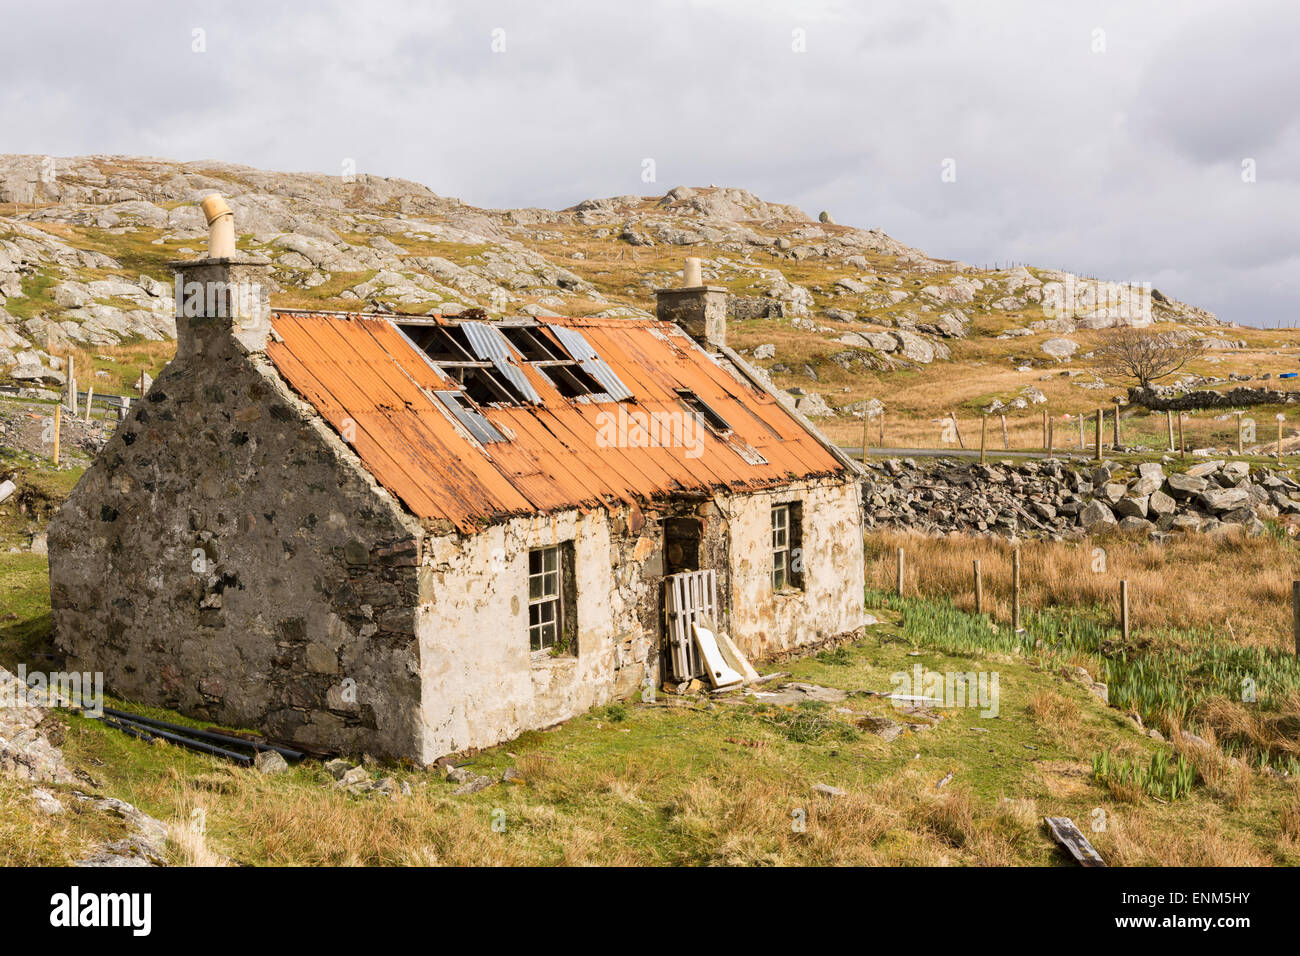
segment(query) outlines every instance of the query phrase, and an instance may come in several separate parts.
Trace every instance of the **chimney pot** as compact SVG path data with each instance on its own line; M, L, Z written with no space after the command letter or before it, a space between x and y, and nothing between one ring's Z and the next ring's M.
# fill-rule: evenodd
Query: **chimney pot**
M200 205L209 228L208 258L232 258L236 256L233 212L223 197L218 194L212 194L201 200Z
M235 246L233 213L222 195L212 194L198 202L210 229L207 257L201 259L169 263L176 275L175 290L177 336L177 359L184 360L203 354L211 354L234 343L245 352L262 351L270 331L269 260L259 257L240 256Z
M701 259L697 257L686 257L685 262L683 288L697 288L703 286Z

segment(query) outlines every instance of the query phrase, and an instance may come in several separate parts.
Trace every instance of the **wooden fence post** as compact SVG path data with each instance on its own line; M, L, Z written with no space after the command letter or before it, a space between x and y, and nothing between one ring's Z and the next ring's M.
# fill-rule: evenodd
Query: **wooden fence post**
M1178 412L1178 446L1180 458L1185 457L1185 448L1183 422L1184 417L1182 411Z
M1243 449L1243 418L1240 412L1237 416L1238 422L1237 449L1237 453L1240 457L1244 454Z
M53 464L57 467L59 463L61 418L62 404L56 404L54 415L53 440Z
M884 427L885 413L883 407L879 413L878 430L878 447L882 449L884 448Z
M1102 445L1103 441L1103 429L1102 410L1099 406L1096 411L1096 447L1095 460L1100 461L1103 459Z
M1113 443L1113 448L1117 451L1121 447L1120 428L1120 407L1117 403L1115 407L1114 416Z
M1281 466L1283 453L1282 447L1284 414L1278 413L1277 417L1278 427L1277 454L1277 462Z
M1085 415L1081 412L1078 417L1079 437L1079 447L1081 452L1086 451L1085 425L1084 421Z
M1168 441L1169 451L1171 453L1175 450L1174 437L1173 414L1171 410L1167 410Z
M980 453L980 464L986 464L986 443L987 421L987 416L983 416L981 420Z
M904 548L897 548L897 580L896 584L898 597L902 597L904 592Z
M1054 458L1054 419L1048 418L1047 449L1048 459Z
M973 560L975 612L977 615L983 613L983 602L982 581L981 564L979 559Z
M1293 603L1293 634L1296 654L1300 656L1300 580L1293 582L1293 589L1292 593Z
M959 424L955 412L951 412L950 417L959 445L959 446L963 451L966 447L960 431Z
M1021 554L1018 546L1013 553L1013 581L1012 624L1014 633L1021 629Z
M66 381L67 387L67 405L74 418L77 416L78 408L78 398L75 374L74 355L70 352L68 356L67 363Z
M1125 643L1127 645L1130 633L1129 604L1129 583L1127 579L1120 580L1120 606L1121 628L1122 636Z

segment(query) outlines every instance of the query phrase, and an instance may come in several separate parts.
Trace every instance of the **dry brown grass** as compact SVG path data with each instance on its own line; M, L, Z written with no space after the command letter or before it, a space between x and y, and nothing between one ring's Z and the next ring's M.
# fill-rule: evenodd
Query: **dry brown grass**
M1022 542L1022 608L1112 606L1118 615L1119 580L1129 580L1130 614L1134 628L1213 628L1241 644L1275 648L1291 646L1290 582L1300 577L1294 545L1268 536L1249 538L1190 535L1159 545L1117 536L1082 543ZM1012 545L995 539L932 538L910 533L888 531L868 535L867 586L890 591L894 585L896 548L906 549L905 586L907 594L948 595L959 608L973 610L973 560L981 561L985 606L996 620L1010 620Z
M1168 826L1170 819L1157 820L1155 814L1143 814L1137 807L1107 812L1106 831L1088 836L1111 866L1195 866L1216 867L1272 865L1273 860L1223 824L1216 816L1202 808L1190 809L1185 806L1163 808L1168 818L1181 814L1176 826Z
M187 820L178 819L168 826L168 843L175 865L191 867L222 867L230 865L228 860L220 854L215 852L208 846L204 829L199 818L192 817Z
M1080 709L1077 702L1054 691L1045 689L1035 692L1030 698L1026 706L1026 711L1050 738L1059 742L1077 737L1080 731Z

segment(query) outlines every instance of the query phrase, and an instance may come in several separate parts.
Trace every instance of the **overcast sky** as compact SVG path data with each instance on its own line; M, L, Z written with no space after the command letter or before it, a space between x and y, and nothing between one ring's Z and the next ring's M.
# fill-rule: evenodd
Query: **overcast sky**
M0 59L0 152L54 154L118 153L232 161L272 169L340 173L347 158L362 172L408 178L476 205L564 207L597 195L660 194L675 185L732 185L864 228L876 227L932 255L982 264L1020 262L1126 281L1149 281L1166 293L1246 324L1291 323L1300 293L1300 5L1291 0L1130 0L1118 2L982 0L837 2L540 0L487 2L289 2L45 0L6 4L4 57ZM653 160L654 182L642 181L647 159Z

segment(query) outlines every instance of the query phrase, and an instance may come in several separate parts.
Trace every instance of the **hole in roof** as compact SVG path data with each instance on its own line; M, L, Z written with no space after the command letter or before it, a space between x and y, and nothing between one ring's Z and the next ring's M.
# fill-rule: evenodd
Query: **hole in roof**
M730 434L733 430L729 423L693 391L680 387L676 392L686 406L714 432L723 435Z
M543 404L520 367L515 354L555 387L563 397L577 401L606 402L632 398L632 394L578 331L557 326L508 325L474 321L447 326L424 324L403 324L398 326L444 375L459 384L472 402L491 405Z

